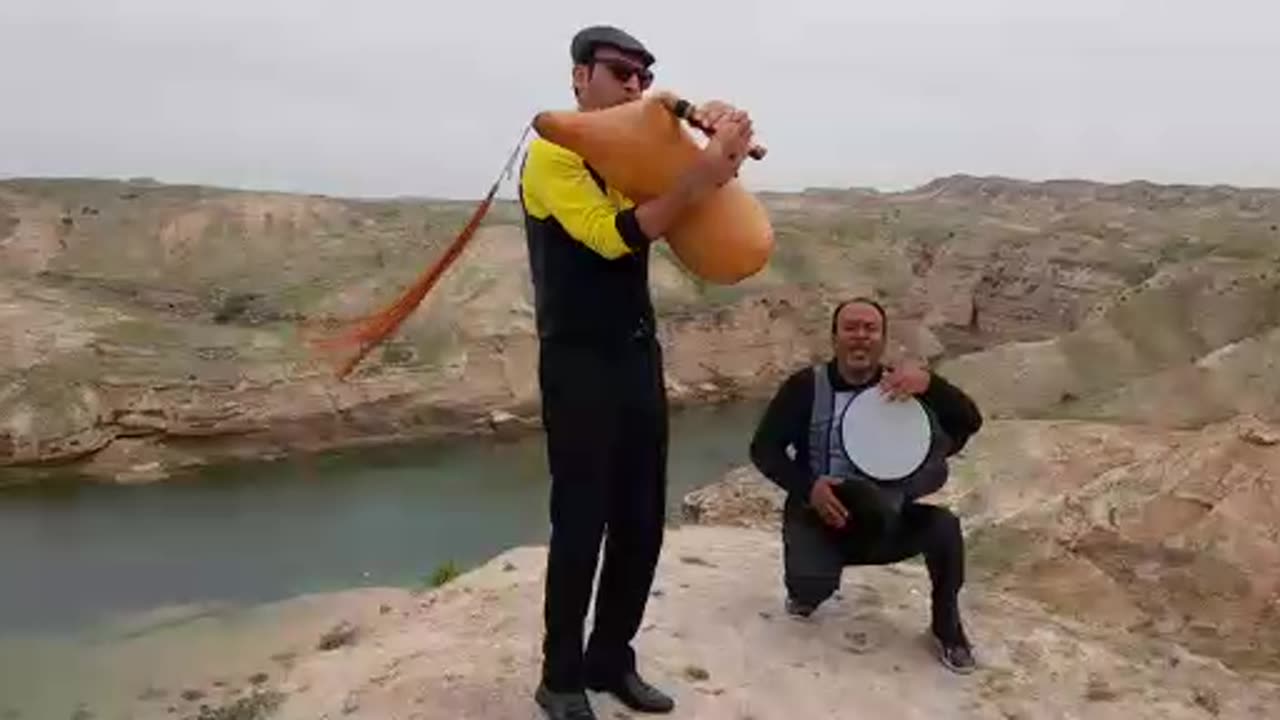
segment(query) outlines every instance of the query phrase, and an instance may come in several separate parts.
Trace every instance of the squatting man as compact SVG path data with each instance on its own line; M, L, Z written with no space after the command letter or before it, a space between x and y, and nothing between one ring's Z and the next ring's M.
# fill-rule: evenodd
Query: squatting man
M969 673L976 667L971 646L963 627L957 602L965 571L963 539L959 519L947 508L918 501L941 487L947 479L947 458L960 451L983 423L975 402L940 375L913 365L889 367L883 363L888 331L885 309L873 299L855 298L835 307L830 328L833 356L828 362L796 371L784 381L766 409L750 445L751 460L764 475L787 491L783 514L784 578L787 612L807 618L838 589L844 566L893 564L923 553L932 585L930 633L942 664L958 673ZM847 405L862 392L883 392L898 400L915 396L928 411L932 438L928 455L918 469L898 483L879 482L860 471L844 450L840 418Z

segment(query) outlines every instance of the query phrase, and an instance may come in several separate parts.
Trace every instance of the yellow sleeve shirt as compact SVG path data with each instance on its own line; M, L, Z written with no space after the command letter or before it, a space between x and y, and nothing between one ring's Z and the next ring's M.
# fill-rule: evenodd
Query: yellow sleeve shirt
M522 174L522 197L527 212L536 219L554 218L570 236L607 259L618 259L650 243L636 221L634 203L612 188L601 189L581 157L571 151L540 138L535 138L530 144Z

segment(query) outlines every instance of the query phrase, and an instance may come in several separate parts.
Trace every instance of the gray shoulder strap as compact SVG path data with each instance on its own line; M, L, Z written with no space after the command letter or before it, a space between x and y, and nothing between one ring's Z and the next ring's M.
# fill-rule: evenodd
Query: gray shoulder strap
M830 474L830 432L834 409L833 390L827 372L826 364L820 364L813 367L814 381L814 392L809 429L809 453L811 470L818 475Z

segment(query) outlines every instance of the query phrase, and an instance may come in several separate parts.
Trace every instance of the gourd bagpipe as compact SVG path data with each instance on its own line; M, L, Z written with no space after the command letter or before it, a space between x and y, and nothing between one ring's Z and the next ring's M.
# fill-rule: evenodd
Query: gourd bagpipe
M502 171L458 235L423 273L393 301L334 335L314 341L313 346L336 358L337 378L345 378L371 350L395 332L460 255L491 206L503 178L509 176L530 128L545 140L575 152L609 184L638 205L667 191L696 161L702 149L686 125L711 133L697 124L691 103L671 93L656 93L638 100L598 111L546 111L537 114L528 125ZM771 256L774 240L770 219L759 200L734 178L687 209L663 237L684 268L704 281L716 284L734 284L760 271ZM753 146L748 155L759 161L767 153L762 146Z

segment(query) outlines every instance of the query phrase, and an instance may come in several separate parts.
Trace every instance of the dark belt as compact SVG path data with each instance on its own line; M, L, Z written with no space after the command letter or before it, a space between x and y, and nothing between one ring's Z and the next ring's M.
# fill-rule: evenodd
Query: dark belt
M625 343L643 343L656 339L656 333L653 323L645 318L640 318L628 324L620 325L611 331L570 331L556 330L540 333L539 339L544 342L569 345L617 345Z

